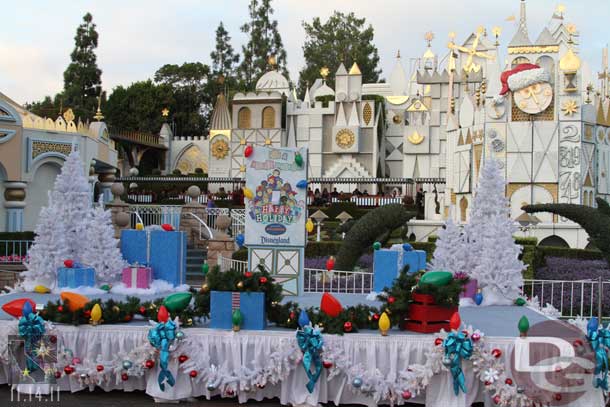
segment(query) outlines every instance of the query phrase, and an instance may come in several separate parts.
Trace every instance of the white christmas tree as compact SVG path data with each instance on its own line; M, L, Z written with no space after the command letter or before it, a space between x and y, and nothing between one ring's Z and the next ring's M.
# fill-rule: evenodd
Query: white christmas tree
M479 182L470 212L470 220L465 229L465 235L468 243L467 250L470 255L467 267L471 270L470 274L471 278L476 278L483 295L483 305L510 305L520 294L520 288L523 284L522 272L525 268L524 263L518 258L522 249L514 240L513 235L516 230L514 221L510 219L509 203L505 195L505 189L506 183L503 177L497 159L487 159L482 166Z
M435 250L433 254L433 258L429 265L429 269L438 271L440 270L452 272L453 274L460 273L469 274L468 265L468 258L470 254L467 247L465 247L465 240L461 229L451 218L445 222L445 226L439 230Z
M38 224L35 229L36 237L28 254L29 258L22 286L28 291L36 285L43 285L51 289L55 288L56 284L57 269L68 259L85 264L100 267L98 278L102 281L107 281L121 271L122 260L116 239L108 233L109 223L109 214L99 215L92 210L90 197L92 192L84 171L78 151L72 151L64 163L61 172L56 179L52 190L49 194L49 204L41 212Z
M87 245L83 254L86 264L94 268L96 272L97 284L111 283L117 281L120 273L127 264L123 258L118 246L119 240L115 238L111 217L111 212L104 209L103 204L100 199L99 204L94 207L90 216L89 226L86 231L86 237Z

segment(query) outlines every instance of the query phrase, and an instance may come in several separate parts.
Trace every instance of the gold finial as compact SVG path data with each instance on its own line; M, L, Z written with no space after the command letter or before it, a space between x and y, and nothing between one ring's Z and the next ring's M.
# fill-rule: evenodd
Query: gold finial
M570 23L566 25L566 30L568 31L569 35L568 44L573 44L573 36L576 32L577 29L575 24L574 23Z
M566 10L566 6L563 4L558 4L555 10L555 13L559 19L563 19L564 14Z
M75 116L71 108L69 108L64 112L63 116L66 122L70 122L74 121L75 117Z
M162 112L162 117L168 117L170 110L166 107L162 109L161 114Z
M397 59L401 58L400 50L398 48L396 56Z
M450 32L449 32L448 36L450 40L450 41L454 42L453 41L456 37L456 33L452 31Z
M98 97L98 105L97 110L93 118L98 122L104 119L104 117L101 110L101 103L103 92L100 92L100 94Z
M480 35L484 34L485 30L485 27L481 25L477 27L477 33Z
M271 54L268 58L268 63L273 69L277 64L276 56Z
M330 72L329 68L326 66L325 66L320 69L320 74L325 81Z
M424 38L427 42L427 46L430 47L431 47L431 43L432 41L435 37L434 33L431 31L429 31L425 33Z
M495 46L499 46L500 45L498 40L500 35L501 35L502 30L499 26L495 26L492 28L492 32L496 39Z

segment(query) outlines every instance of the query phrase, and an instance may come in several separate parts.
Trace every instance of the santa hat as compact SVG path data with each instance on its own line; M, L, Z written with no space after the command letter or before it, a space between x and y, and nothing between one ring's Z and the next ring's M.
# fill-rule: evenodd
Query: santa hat
M539 66L534 64L525 63L517 65L515 68L506 71L501 74L502 89L499 96L503 96L510 91L517 91L537 83L548 82L550 81L550 76L548 72Z

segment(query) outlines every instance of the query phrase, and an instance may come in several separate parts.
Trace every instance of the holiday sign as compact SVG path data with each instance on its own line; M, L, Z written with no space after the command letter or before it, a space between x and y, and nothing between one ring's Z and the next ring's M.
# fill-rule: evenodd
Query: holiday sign
M307 191L303 181L307 179L307 148L276 148L256 146L246 160L246 185L244 194L246 198L245 207L246 211L245 240L245 245L298 246L305 246L305 224L307 216L306 195Z

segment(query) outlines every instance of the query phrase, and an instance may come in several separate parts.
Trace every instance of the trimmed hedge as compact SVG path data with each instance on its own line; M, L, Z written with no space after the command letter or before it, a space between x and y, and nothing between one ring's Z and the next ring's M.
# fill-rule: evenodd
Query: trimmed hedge
M522 237L514 236L515 243L522 245L531 245L536 246L538 243L538 239L535 237Z
M342 241L323 241L319 242L308 242L305 251L305 257L308 258L322 257L331 256L335 256L338 252L340 248L343 243Z
M0 240L34 240L35 235L34 232L30 231L25 231L23 232L0 232Z

